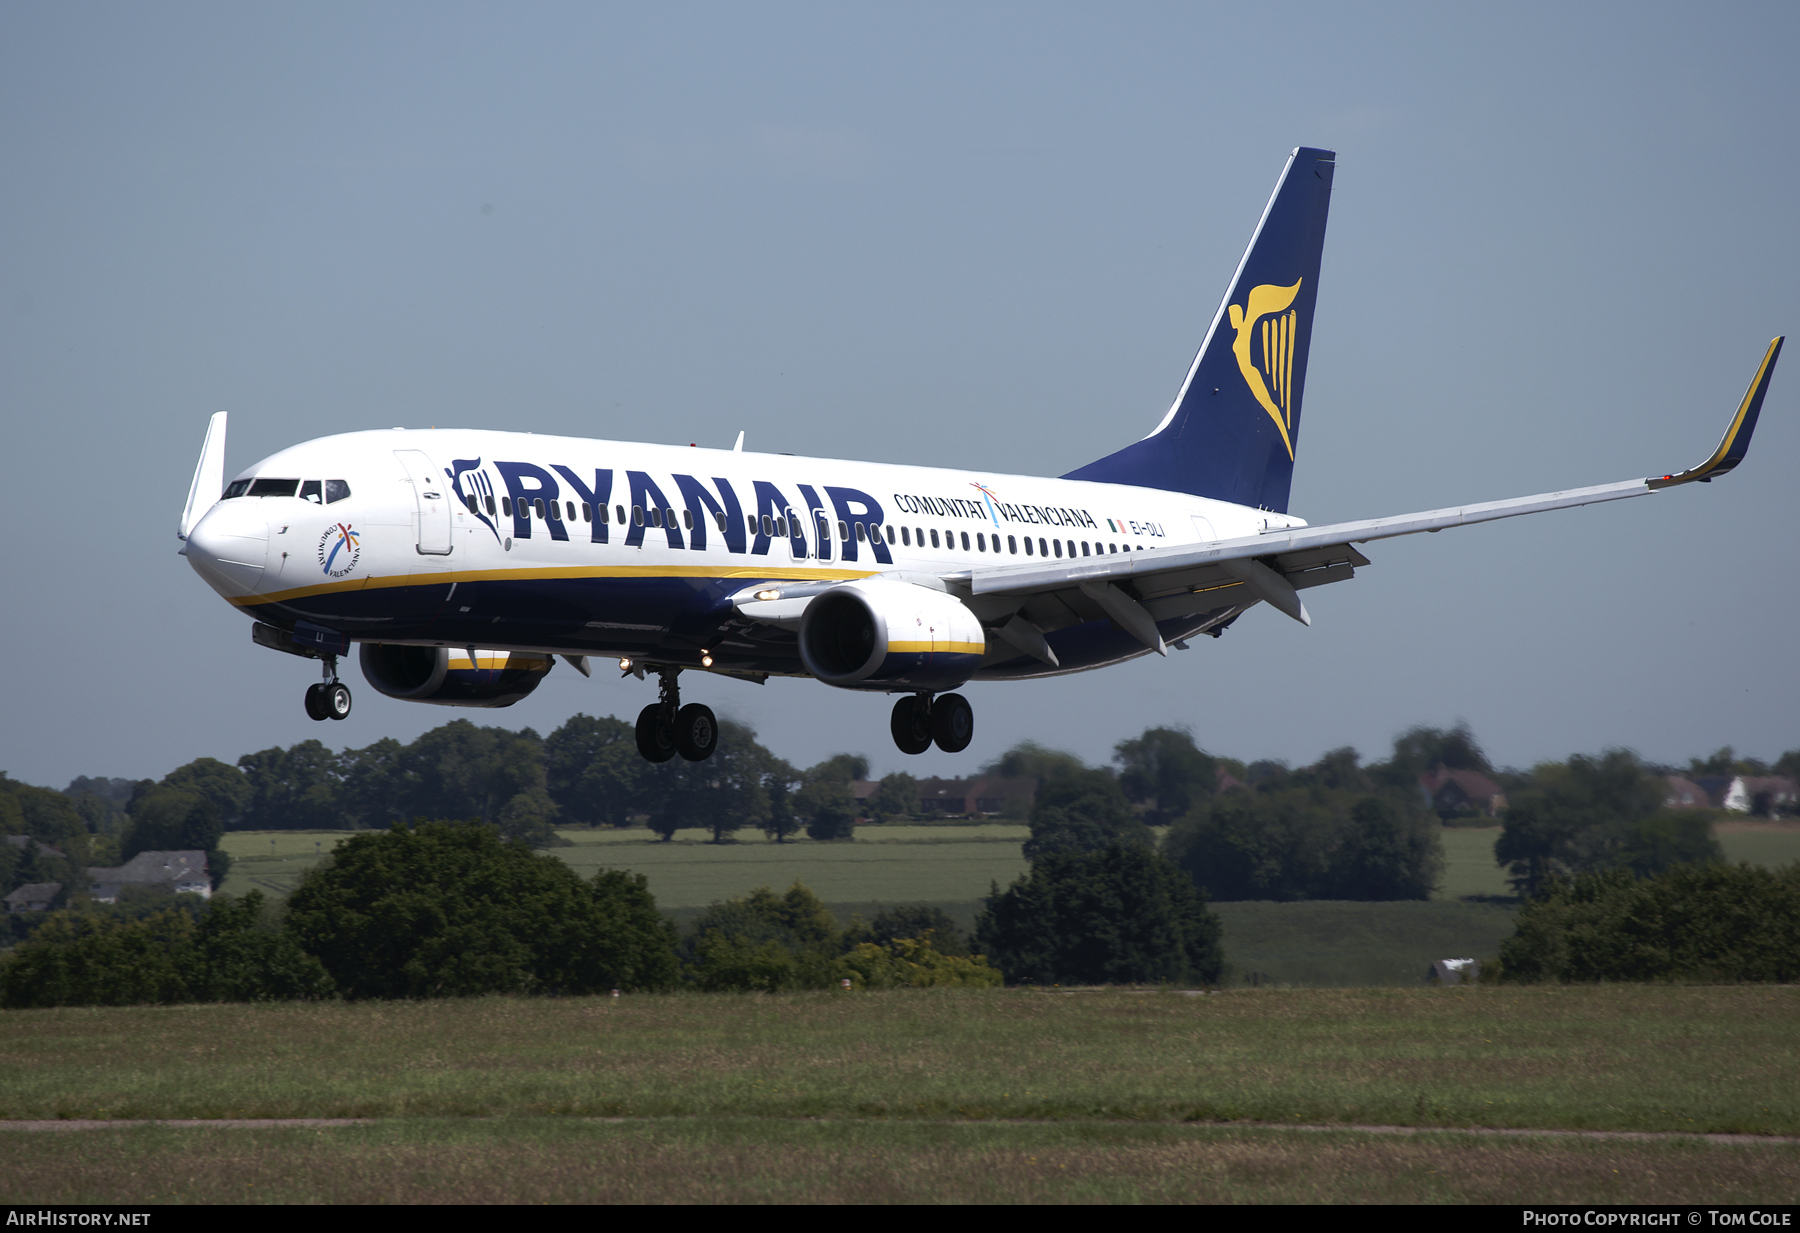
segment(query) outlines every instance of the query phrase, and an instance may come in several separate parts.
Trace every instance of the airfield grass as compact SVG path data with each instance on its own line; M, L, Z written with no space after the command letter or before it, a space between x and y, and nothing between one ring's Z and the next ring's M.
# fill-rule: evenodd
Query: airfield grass
M770 995L680 994L588 999L526 999L24 1010L0 1012L0 1119L697 1117L1313 1123L1800 1134L1800 987L1473 987L1443 989L1259 989L1200 994L1143 990L921 990Z
M836 1121L786 1122L731 1117L612 1124L578 1119L422 1120L320 1129L253 1130L146 1127L65 1134L0 1131L0 1200L17 1203L744 1203L886 1204L909 1203L1182 1203L1205 1202L1356 1203L1789 1203L1800 1193L1800 1148L1789 1145L1723 1146L1702 1141L1628 1142L1566 1138L1507 1140L1443 1133L1406 1137L1216 1127L1082 1122L1039 1124Z

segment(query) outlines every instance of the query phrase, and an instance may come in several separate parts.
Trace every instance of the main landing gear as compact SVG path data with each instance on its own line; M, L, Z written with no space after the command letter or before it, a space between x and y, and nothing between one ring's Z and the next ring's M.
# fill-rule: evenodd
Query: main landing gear
M698 703L681 706L678 682L679 666L664 666L653 669L661 676L660 700L643 709L636 723L636 741L641 756L653 763L666 762L678 753L687 761L698 762L709 758L717 747L718 731L715 716L709 707Z
M345 719L351 713L352 701L349 688L338 680L336 668L336 655L325 655L323 659L323 681L308 687L305 696L305 709L308 717L316 721Z
M926 692L900 698L892 709L891 733L898 748L904 753L916 755L925 752L934 741L942 751L949 753L962 752L973 739L973 707L960 695L952 693L934 697Z

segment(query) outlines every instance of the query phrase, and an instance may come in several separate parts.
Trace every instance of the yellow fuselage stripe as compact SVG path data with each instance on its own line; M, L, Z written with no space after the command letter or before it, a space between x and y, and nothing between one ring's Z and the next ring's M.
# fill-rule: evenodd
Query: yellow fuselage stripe
M724 581L738 578L783 581L843 581L869 577L876 571L786 567L758 569L748 566L620 566L612 567L540 567L378 576L320 584L271 593L233 598L229 602L240 607L276 603L329 593L413 586L435 586L455 583L598 578L706 578Z

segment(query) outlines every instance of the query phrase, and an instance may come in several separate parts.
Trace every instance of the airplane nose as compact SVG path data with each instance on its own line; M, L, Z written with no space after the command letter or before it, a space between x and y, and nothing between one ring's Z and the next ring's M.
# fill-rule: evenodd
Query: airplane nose
M259 500L239 498L217 503L190 531L185 547L185 554L191 565L212 588L225 598L235 598L254 593L262 578L268 556L268 525Z

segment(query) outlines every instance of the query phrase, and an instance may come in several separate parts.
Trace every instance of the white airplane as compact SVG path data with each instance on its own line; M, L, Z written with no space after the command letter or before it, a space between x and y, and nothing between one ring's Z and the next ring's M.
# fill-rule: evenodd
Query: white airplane
M1726 474L1745 456L1783 339L1773 339L1717 450L1703 464L1675 474L1401 516L1312 527L1287 512L1335 154L1301 147L1291 154L1172 407L1145 438L1057 479L791 456L728 451L478 430L369 431L322 438L278 452L222 484L226 412L213 415L179 528L188 562L223 598L252 618L256 643L323 662L323 680L306 691L308 715L343 720L352 706L336 662L357 643L365 679L388 697L443 705L505 707L530 694L559 657L587 676L590 658L616 658L626 674L659 676L660 695L637 719L637 746L649 761L707 758L718 730L707 706L679 704L678 674L694 669L761 682L771 675L809 676L838 688L898 694L890 729L902 752L962 751L973 737L972 708L956 690L968 682L1026 679L1094 669L1220 633L1258 602L1310 625L1299 591L1352 577L1368 541L1641 495Z

